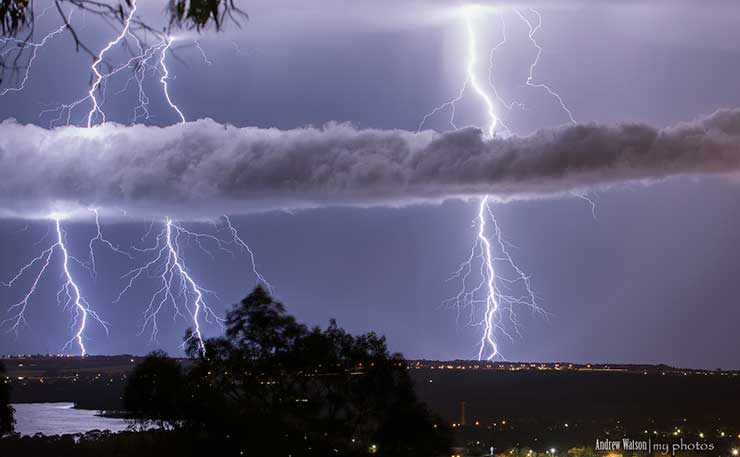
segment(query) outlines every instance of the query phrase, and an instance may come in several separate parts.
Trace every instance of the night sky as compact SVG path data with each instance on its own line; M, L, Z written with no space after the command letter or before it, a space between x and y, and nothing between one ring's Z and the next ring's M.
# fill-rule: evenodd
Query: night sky
M520 335L500 339L501 352L508 360L671 364L690 367L738 369L740 272L740 188L735 177L694 175L647 182L631 182L588 192L597 205L595 219L587 202L568 194L491 205L517 264L531 275L532 286L547 316L519 309ZM465 76L464 27L451 11L460 2L407 3L400 9L392 2L259 2L245 4L251 19L241 27L203 34L199 42L213 64L205 62L189 35L173 44L179 59L169 58L170 94L189 120L208 118L228 125L288 129L345 121L359 128L416 130L425 113L456 95ZM352 332L376 331L387 336L390 348L410 358L476 358L481 328L456 321L456 314L441 303L459 290L459 283L447 280L468 254L476 233L477 200L452 199L441 203L370 207L332 207L231 216L231 220L255 253L258 269L275 287L275 296L306 323L325 325L331 317ZM544 50L534 76L557 90L579 122L639 122L661 128L740 105L740 30L736 26L740 6L729 2L644 2L637 0L616 6L605 2L547 2L537 4L544 23L536 38ZM71 267L89 304L111 325L109 335L91 323L84 340L91 354L143 353L160 347L176 355L187 323L166 308L160 316L157 342L150 341L150 331L140 332L150 289L138 286L117 303L112 303L125 283L121 277L137 263L102 248L97 253L97 279L75 264ZM0 118L47 127L51 116L39 114L46 108L73 100L89 90L90 58L75 52L69 36L62 36L40 51L24 91L0 97ZM504 7L509 42L496 55L496 84L504 97L524 101L526 109L499 112L514 133L522 136L569 121L554 99L545 92L522 85L535 54L524 23ZM54 262L27 309L28 326L0 335L0 353L58 353L70 337L69 314L56 304L60 266ZM213 259L192 244L184 246L192 276L219 296L209 302L219 315L246 295L256 283L248 257L215 252ZM53 241L53 222L8 218L0 221L0 278L6 280ZM150 222L123 218L100 219L105 237L124 249L140 242ZM134 91L118 94L129 75L122 75L109 84L104 110L110 121L129 124L136 103ZM71 253L83 259L96 228L89 218L63 223ZM501 19L490 13L477 21L485 80L489 49L499 41ZM147 84L153 117L146 123L163 126L177 122L153 76ZM469 94L458 105L459 125L485 125L486 119L479 100ZM99 49L114 32L88 16L81 33ZM8 306L20 299L26 288L0 288L1 303ZM184 221L183 227L213 233L215 228L209 223ZM148 5L141 17L163 20L161 7ZM450 129L443 114L425 126L440 131ZM82 124L84 109L72 116L72 124ZM218 326L205 325L204 335L218 334ZM50 30L58 24L41 20L41 29Z

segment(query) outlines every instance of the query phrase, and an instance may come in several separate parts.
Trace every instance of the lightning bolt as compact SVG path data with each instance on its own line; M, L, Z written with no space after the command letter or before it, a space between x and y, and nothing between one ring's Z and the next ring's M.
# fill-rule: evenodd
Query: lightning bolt
M496 13L500 21L501 39L489 52L488 84L492 92L491 96L477 79L475 71L477 63L477 41L473 21L476 16L482 12L493 9L474 4L463 6L462 13L465 23L468 48L468 55L466 69L466 77L460 89L454 98L443 103L424 115L416 131L421 131L428 121L436 114L447 109L450 109L449 125L457 131L458 127L455 122L456 110L456 104L462 100L468 87L472 87L474 92L484 104L487 116L490 120L485 132L489 138L493 138L496 127L500 126L504 133L508 135L512 134L511 129L495 112L495 108L492 102L494 99L507 110L527 108L522 102L515 100L507 102L501 95L495 83L494 73L496 52L508 43L507 28L503 13ZM536 35L542 26L542 17L540 12L532 8L528 8L529 13L537 18L536 24L518 9L513 8L514 13L524 22L528 29L528 39L537 52L529 67L528 75L524 84L529 87L544 90L555 99L572 124L577 124L572 111L563 100L562 96L548 84L541 82L535 82L534 74L543 53L543 48L536 39Z
M174 40L174 37L167 37L165 46L161 53L160 64L162 71L162 75L159 82L162 84L165 97L168 104L178 115L180 119L180 123L183 124L186 122L184 115L177 105L174 104L169 94L168 81L170 77L169 71L165 63L166 54Z
M56 116L49 121L49 128L62 122L69 126L74 111L85 103L90 102L91 106L86 115L88 129L99 123L106 123L106 115L102 108L104 101L105 83L123 70L133 68L133 75L118 93L125 92L133 81L138 87L138 105L134 107L133 124L141 118L150 119L148 107L150 101L144 89L144 80L148 71L154 71L160 74L159 83L161 84L166 102L177 114L181 123L185 123L185 117L181 109L174 103L170 94L168 82L173 78L166 64L166 57L174 38L168 36L158 43L146 48L132 31L132 22L137 10L137 0L131 0L130 9L122 21L122 27L119 33L101 49L91 66L92 82L85 96L71 102L42 110L39 114L40 117L51 114ZM0 90L0 97L12 92L19 92L24 90L39 52L49 41L70 27L73 10L68 13L66 22L48 34L38 43L21 41L13 37L0 38L0 46L10 43L19 45L0 50L0 57L5 57L10 53L19 49L31 48L31 52L21 80L16 86L8 87ZM103 72L101 68L108 54L117 46L129 38L133 39L140 52L123 64L112 68L107 72ZM195 44L207 65L213 64L196 39ZM156 69L152 61L157 52L159 56ZM51 7L47 7L36 19L42 18Z
M595 200L590 197L586 194L576 192L572 192L573 195L583 200L587 203L589 204L591 211L593 219L595 220L597 219L596 212L597 207L596 202Z
M102 81L103 77L98 68L108 51L124 39L124 37L128 34L131 21L136 11L137 7L136 0L131 0L131 8L128 15L124 21L124 25L118 36L107 44L99 54L92 64L91 69L94 75L93 83L89 89L88 96L92 101L93 105L87 117L87 128L92 127L96 114L100 113L102 123L105 123L105 113L101 110L95 93L99 88Z
M233 246L246 251L250 255L252 269L258 281L263 283L272 291L272 286L257 269L254 253L239 235L228 216L223 217L231 238L230 240L206 233L195 232L186 228L170 219L166 220L163 229L155 238L154 246L147 248L133 248L142 253L152 253L153 258L142 265L129 271L121 278L128 281L113 303L119 302L138 280L145 277L154 277L157 281L157 287L152 294L144 314L144 321L140 334L150 328L150 342L156 341L158 330L158 318L162 310L168 303L172 305L175 318L180 317L192 321L193 329L191 339L195 340L199 350L205 355L205 349L201 332L203 320L207 323L215 322L220 325L223 321L206 302L206 295L216 295L213 291L205 288L197 282L186 265L183 257L182 244L185 239L192 241L200 250L213 257L212 251L208 248L207 244L214 246L218 250L234 255Z
M116 93L124 92L130 86L131 82L135 82L138 87L138 96L139 104L134 109L134 123L140 117L144 117L148 119L150 115L148 110L149 98L146 94L143 85L147 70L156 71L154 67L150 62L157 53L163 49L165 42L160 43L144 49L139 40L134 37L140 50L140 54L133 56L126 62L112 69L107 73L102 75L99 85L101 87L109 80L126 69L133 68L133 76L129 78L123 88ZM73 111L79 106L93 98L88 92L85 96L69 103L62 104L53 108L45 109L40 112L40 117L52 113L57 113L56 118L51 119L49 125L50 128L59 123L66 117L65 122L66 126L70 124ZM98 109L102 112L103 101L97 101Z
M115 93L118 95L128 90L132 82L135 83L138 89L137 93L138 103L134 108L134 112L132 124L136 124L140 118L147 120L152 116L148 108L150 100L144 88L144 81L148 72L154 73L162 73L157 69L158 63L155 66L149 63L155 57L157 53L162 51L166 44L165 40L148 48L144 47L139 39L134 35L132 35L139 49L139 55L135 56L127 62L127 65L121 66L117 70L132 66L134 67L133 74L126 82L123 88ZM113 70L107 77L113 76L117 71Z
M489 95L480 83L476 75L477 55L477 42L473 22L473 17L480 7L476 5L469 5L463 8L463 14L465 22L468 45L468 56L466 68L466 77L456 97L436 107L422 118L417 130L421 131L428 119L437 113L445 109L450 108L450 113L449 123L455 131L458 127L455 123L456 105L463 97L468 87L471 87L475 93L483 102L487 116L490 120L489 124L486 130L487 135L492 138L499 121L495 113L495 109L492 101Z
M70 254L65 242L65 234L61 227L62 216L53 215L56 238L55 242L22 267L18 271L9 281L1 283L7 287L13 287L17 281L24 277L26 272L32 269L37 263L41 265L38 271L33 277L32 284L22 299L9 307L8 312L12 316L2 321L2 325L10 324L10 331L18 332L18 328L22 324L28 325L25 316L30 300L36 291L41 280L47 271L55 252L61 253L62 257L63 283L57 294L57 300L66 309L71 308L73 313L71 326L73 334L72 338L63 346L63 351L77 343L81 355L87 355L87 350L84 344L84 333L90 318L98 322L108 334L109 324L101 319L82 295L79 286L73 277L70 267L71 260L84 267L84 263Z
M529 72L526 85L531 87L544 89L553 97L557 100L561 108L567 115L572 125L577 123L571 111L566 105L560 95L551 88L548 84L542 83L534 83L534 71L539 62L543 49L536 40L535 35L542 25L542 18L540 12L529 7L529 12L537 17L537 24L533 25L529 19L517 9L513 11L524 21L528 28L528 36L531 43L537 50L536 56L529 68Z
M138 89L138 104L134 108L133 124L137 122L140 118L149 119L151 115L148 108L150 99L144 88L144 81L148 72L160 74L159 82L162 87L166 102L177 114L182 124L186 120L181 110L173 101L169 92L168 80L173 79L166 64L166 56L175 37L166 37L161 41L148 47L144 46L139 38L131 32L131 23L137 9L137 4L133 0L130 10L123 21L123 26L119 34L112 40L107 43L93 62L91 69L93 77L92 83L85 96L71 102L41 111L40 116L56 113L56 117L51 119L49 125L51 127L58 123L70 124L73 112L84 103L91 102L91 107L87 114L87 128L93 127L98 120L102 123L106 122L106 115L103 109L106 82L126 69L132 69L132 75L117 94L127 91L133 82ZM133 39L140 53L133 56L124 63L111 68L108 72L103 73L100 68L107 54L115 47L129 38ZM198 43L198 46L207 62L207 58Z
M179 243L181 235L191 233L174 223L171 219L167 219L161 232L157 235L155 247L143 249L136 249L141 252L152 252L156 254L154 258L143 265L131 270L121 278L128 279L128 283L119 294L114 303L119 302L122 298L133 286L135 281L145 273L155 272L153 276L159 280L159 288L154 292L144 313L144 323L140 333L144 332L147 327L151 327L150 341L155 341L158 333L157 317L164 306L169 302L173 305L175 316L185 317L177 301L182 300L185 308L191 316L194 330L193 335L202 353L205 349L202 340L200 316L204 314L206 318L213 317L217 322L221 322L220 318L213 312L204 299L204 294L213 292L198 285L184 264Z
M247 251L250 259L252 270L257 279L267 287L271 295L274 291L273 287L258 270L255 259L255 255L249 246L239 235L237 230L231 222L230 218L226 214L223 217L233 238L233 242L241 249Z
M546 315L546 311L539 306L528 275L517 265L508 249L509 244L503 239L502 232L490 204L490 196L486 195L480 202L477 215L474 222L477 227L476 237L468 257L453 274L451 278L460 280L461 288L458 294L443 302L456 309L459 323L460 314L466 308L470 314L466 325L483 327L477 351L479 360L490 360L501 355L495 335L499 333L512 340L512 334L507 330L506 319L512 325L515 333L520 336L519 323L516 316L516 308L527 307L538 313ZM509 273L506 277L498 271L500 267L505 267ZM483 318L477 321L475 316L482 307ZM516 295L514 288L520 291Z
M209 59L209 58L204 50L201 46L199 40L194 40L193 43L200 53L204 62L209 66L213 65L213 61Z
M494 320L499 307L495 283L496 275L493 265L493 258L491 248L491 243L486 233L486 218L484 213L486 209L491 210L488 206L488 198L487 194L480 203L478 217L478 238L483 258L485 271L484 278L486 295L485 299L484 330L480 343L478 355L480 361L485 355L487 347L490 352L487 358L489 360L498 355L498 348L493 333L495 324Z
M497 14L500 20L501 32L501 41L492 48L491 49L489 55L489 66L488 75L489 84L497 101L507 110L511 110L516 107L521 109L525 109L525 104L515 100L507 103L500 94L495 83L494 71L495 65L495 55L497 51L508 43L507 30L506 22L502 14ZM502 123L502 126L505 127L507 134L511 134L510 130Z
M153 277L159 281L145 312L141 333L151 328L151 340L155 340L158 332L157 318L168 301L173 305L176 317L189 317L194 328L189 340L195 340L199 351L205 353L201 330L203 323L222 322L208 304L205 297L216 293L199 285L186 265L181 244L186 240L193 243L213 258L211 247L235 255L234 249L248 253L252 270L258 282L263 283L272 293L273 287L258 270L254 252L242 238L228 216L223 216L230 239L223 239L211 234L194 232L168 218L159 234L153 247L142 249L132 247L137 253L152 254L153 258L122 276L127 282L114 302L120 301L138 279ZM88 128L107 121L103 107L108 81L126 69L133 69L132 74L118 94L128 91L132 84L138 88L138 105L134 107L133 122L150 117L149 106L150 100L143 86L148 74L158 74L166 102L177 114L181 124L186 122L183 112L172 100L169 83L173 78L166 62L167 56L176 37L167 36L153 46L145 46L132 29L132 22L137 10L136 0L132 0L119 33L103 47L91 65L92 81L84 97L41 112L40 117L51 113L50 127L65 121L68 126L76 109L86 103L92 104L86 115ZM26 314L29 304L56 253L60 254L64 281L57 294L57 301L72 312L72 338L63 346L64 350L76 344L84 356L87 352L84 343L84 333L90 319L97 320L108 332L108 326L89 305L72 276L71 263L76 263L89 271L94 280L98 276L95 253L99 247L104 247L131 260L136 260L130 253L117 247L102 234L99 210L92 207L95 225L95 235L88 241L88 258L85 262L71 255L65 243L65 234L61 226L61 217L52 216L57 233L56 241L19 270L8 282L0 283L7 287L13 287L21 278L34 271L32 284L22 299L9 307L8 312L11 316L0 323L17 332L21 324L27 325ZM32 49L23 77L17 87L3 89L0 95L24 89L39 50L50 40L64 31L71 22L71 11L67 22L45 36L40 43L21 42L12 38L0 38L0 46L12 42ZM112 50L129 39L135 43L139 53L118 66L108 66L105 72L101 69ZM213 64L196 39L194 43L207 65ZM6 57L11 50L0 50L0 57ZM153 225L141 240L148 237Z
M94 249L95 244L101 244L118 254L128 257L130 260L134 260L133 256L129 253L122 250L115 246L103 236L101 229L99 217L99 211L96 207L89 210L94 214L96 230L96 235L92 238L90 240L88 244L89 252L88 263L93 278L97 277Z
M108 324L99 317L96 312L91 309L89 304L81 295L79 286L75 282L69 269L69 261L72 257L69 254L64 239L60 224L60 218L55 218L55 225L57 236L57 244L63 255L63 260L62 265L66 281L57 296L64 294L67 298L65 306L66 307L72 304L75 312L72 325L77 327L77 330L73 337L65 344L65 348L70 346L76 342L78 344L82 356L88 354L83 341L83 334L89 316L102 325L108 334ZM76 258L75 261L79 262Z
M480 84L475 74L477 59L477 48L475 31L473 25L472 14L477 8L473 7L473 9L467 8L464 16L466 25L468 45L467 82L471 85L475 92L481 99L485 105L486 111L490 121L487 131L487 137L493 138L498 119L495 113L493 104L489 95Z
M49 40L62 33L67 28L67 24L62 24L58 28L44 36L44 38L38 43L31 43L18 40L12 37L6 38L0 38L0 44L4 45L8 43L15 43L22 49L29 47L32 49L31 54L26 65L23 77L17 87L8 87L0 91L0 96L4 96L10 92L18 92L23 91L30 76L31 70L38 54L38 51L46 45ZM19 48L9 48L2 53L3 58L10 52ZM71 21L73 9L69 14L67 19L67 23ZM43 16L49 8L46 8L39 17Z
M479 360L490 360L501 356L496 337L497 332L512 338L503 321L507 317L518 334L519 328L515 310L522 306L544 313L543 309L539 307L528 276L515 262L509 252L490 204L490 195L485 195L480 202L475 222L477 233L469 256L453 274L451 279L460 279L461 288L458 294L444 302L457 310L458 323L461 311L467 308L470 314L468 325L482 326L483 330L479 341L477 354ZM457 97L437 107L423 118L419 126L420 131L429 117L446 108L451 108L450 124L454 128L455 103L461 100L469 85L481 101L488 117L488 124L484 131L489 141L495 141L495 129L500 124L508 134L509 130L497 117L493 102L494 98L508 109L522 105L518 102L504 103L493 83L494 53L507 42L505 24L502 18L502 39L489 53L489 85L494 93L492 97L476 78L477 44L473 18L482 9L475 5L467 5L463 10L468 43L468 55L465 81ZM510 274L506 277L499 273L498 263L506 267ZM481 307L483 318L477 321L475 317ZM522 291L518 295L512 290L516 287ZM535 33L530 33L531 40Z
M184 285L190 287L195 296L193 301L194 305L193 315L194 331L191 337L196 339L200 352L205 356L205 349L201 333L199 316L203 311L207 316L212 315L217 321L221 321L207 305L203 299L203 291L205 290L198 286L185 268L179 255L179 249L178 240L181 232L176 225L176 235L173 239L172 234L173 224L171 220L167 220L165 237L167 249L171 263L177 271Z

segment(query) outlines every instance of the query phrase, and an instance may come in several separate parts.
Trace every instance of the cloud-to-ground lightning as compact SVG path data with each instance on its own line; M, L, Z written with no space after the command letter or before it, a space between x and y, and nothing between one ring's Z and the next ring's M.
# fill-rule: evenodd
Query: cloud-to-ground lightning
M57 236L57 244L62 253L62 264L66 280L57 297L66 296L65 308L71 305L74 311L74 317L72 326L77 328L75 334L65 345L67 348L76 342L78 345L83 356L87 354L83 339L87 321L89 317L94 319L102 325L104 329L108 332L108 324L100 318L81 294L79 286L75 282L69 269L69 264L71 257L64 242L64 236L60 224L60 218L55 218L55 225Z
M258 270L256 263L255 256L252 250L249 246L239 235L237 230L227 215L223 215L224 219L227 225L233 239L233 242L241 249L247 251L249 256L253 273L259 281L265 285L270 293L274 291L273 287Z
M540 312L544 311L538 305L529 278L515 262L509 253L490 204L490 196L486 195L480 202L476 219L477 235L469 256L452 276L462 282L460 293L444 302L457 308L458 319L462 310L467 308L470 314L469 325L481 325L483 329L478 346L477 355L479 360L490 360L501 355L496 338L496 332L511 337L510 333L502 323L504 311L518 334L518 324L515 312L515 307L524 306ZM502 39L489 53L489 86L493 91L493 98L488 92L479 82L476 73L478 46L473 22L482 8L476 5L467 5L463 10L468 43L468 50L465 81L457 97L436 108L422 119L419 130L430 117L445 108L451 107L450 124L454 127L455 103L460 101L467 87L471 86L483 105L488 117L488 123L484 131L489 140L494 140L496 126L501 123L495 112L494 98L509 110L519 102L504 103L493 83L493 57L495 52L507 42L505 23L502 18ZM512 275L506 278L498 271L496 263L504 263ZM532 81L532 74L539 58L539 54L530 69L530 77L526 83L538 88ZM531 24L522 16L530 27L530 39L541 50L534 38L537 28L531 31ZM518 283L523 292L519 295L511 290ZM475 316L481 307L483 317L479 321ZM502 124L506 132L510 133L508 127ZM560 95L554 94L563 105Z
M88 243L88 259L81 260L71 255L65 243L60 217L54 217L57 240L18 271L16 275L3 286L12 287L37 266L41 268L33 277L33 282L24 297L8 309L10 316L2 322L16 332L21 324L26 324L26 313L31 299L57 252L61 255L65 280L57 296L58 301L73 312L73 336L64 347L77 343L83 356L87 351L84 342L84 333L90 319L98 320L108 331L108 325L92 310L72 276L71 264L75 263L89 271L93 279L97 278L96 249L103 247L133 262L136 257L153 253L154 257L125 275L126 284L114 302L119 302L123 296L142 276L158 278L159 283L144 314L144 322L141 332L151 328L151 340L156 339L158 331L157 317L165 304L172 302L176 315L190 320L193 328L192 338L201 352L205 351L201 330L204 322L222 321L207 303L207 296L216 294L198 284L186 264L181 244L187 239L212 257L209 242L217 249L234 255L236 250L249 254L250 267L258 283L263 283L271 292L274 288L259 271L252 248L239 236L237 229L228 216L224 216L224 233L228 233L228 239L204 233L194 232L168 218L156 238L155 246L143 249L134 247L131 252L119 248L102 234L99 208L90 208L94 218L95 231ZM178 115L180 124L186 121L184 114L171 97L169 83L173 79L166 61L175 37L156 34L162 39L151 45L144 43L132 29L137 7L135 0L129 4L130 8L121 18L122 26L114 38L108 41L93 60L90 70L92 77L91 84L85 94L75 101L42 111L40 115L55 114L49 125L70 124L77 109L89 103L91 108L85 112L86 126L90 128L106 122L107 117L103 108L106 89L113 77L129 69L132 73L118 93L126 92L133 84L137 89L138 105L134 107L133 123L151 116L149 109L150 99L144 88L144 81L148 74L157 75L166 104ZM64 31L71 23L71 12L65 23L46 35L40 43L24 42L17 43L33 50L18 87L10 87L3 90L0 95L24 89L39 50L50 40ZM107 62L114 49L126 45L129 40L133 42L137 51L123 63L115 64ZM196 39L194 43L207 65L213 64ZM18 39L2 39L1 44Z
M190 234L170 219L166 219L163 230L155 236L155 246L136 250L143 253L154 253L155 257L142 265L129 271L121 278L129 280L113 303L119 302L126 293L133 287L135 282L146 274L150 275L156 278L158 282L157 288L152 295L148 305L144 312L144 322L142 326L141 334L150 326L151 330L150 341L156 340L158 332L158 323L157 319L162 309L169 301L174 308L175 316L185 317L179 303L181 299L185 309L192 319L193 327L193 338L195 338L200 351L205 351L202 339L200 318L202 313L208 320L212 317L219 323L220 319L207 304L203 294L212 292L200 286L193 278L184 263L179 243L179 239L182 233Z
M85 267L83 262L70 254L65 241L65 234L61 226L62 217L58 215L52 215L56 237L55 242L26 264L9 281L1 283L7 287L12 287L24 277L26 273L40 263L40 266L23 298L9 307L8 312L11 316L2 321L3 325L10 324L10 330L17 332L20 324L27 324L25 315L31 298L36 293L39 283L49 268L53 255L58 251L61 255L61 260L63 283L57 293L57 300L66 309L71 308L72 314L72 321L71 325L73 336L62 348L66 349L77 343L81 355L86 355L87 351L84 341L84 334L89 319L96 320L108 333L108 323L101 319L81 293L80 287L73 277L69 263L74 262Z
M501 355L496 338L497 332L512 339L512 333L507 329L505 319L512 325L515 333L519 335L519 324L516 317L516 308L525 307L539 313L545 312L538 304L529 276L518 266L509 252L507 242L503 239L502 232L492 210L489 196L485 196L480 202L474 223L477 227L475 240L468 257L455 272L451 279L461 280L461 289L456 295L446 300L445 304L454 307L459 318L463 311L467 310L469 317L466 324L472 326L479 326L483 329L478 346L477 355L480 360L490 360ZM506 269L508 274L504 275L500 269ZM482 318L477 318L478 312L482 313Z
M223 216L231 239L225 239L212 234L197 232L190 230L170 219L165 220L163 228L155 237L154 246L146 248L134 248L138 252L145 254L151 253L153 257L142 265L131 270L121 278L128 281L114 302L119 302L139 279L154 278L157 285L144 312L144 320L140 334L150 328L150 341L155 341L158 333L158 318L163 308L169 303L173 308L175 317L181 317L191 322L193 331L191 338L195 341L200 353L205 354L202 333L202 322L221 324L222 320L207 303L206 295L216 296L214 292L204 287L197 282L184 260L182 244L185 239L192 241L197 247L208 255L214 256L206 244L212 245L214 249L232 254L234 246L249 253L252 269L258 282L264 283L271 291L272 286L257 269L254 253L239 235L235 227L228 216Z

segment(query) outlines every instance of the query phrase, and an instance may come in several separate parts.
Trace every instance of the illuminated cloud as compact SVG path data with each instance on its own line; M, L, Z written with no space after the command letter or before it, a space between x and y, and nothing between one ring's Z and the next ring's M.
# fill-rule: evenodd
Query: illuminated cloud
M330 124L322 128L278 129L240 128L205 120L167 127L106 125L90 129L71 127L49 129L7 121L0 125L0 211L3 215L28 218L96 206L112 211L124 210L132 217L170 216L180 218L208 218L223 214L342 205L360 206L397 205L487 194L500 199L528 199L637 180L657 180L672 176L692 174L733 174L740 168L740 110L722 110L702 118L661 129L635 123L616 126L589 124L542 130L530 136L483 140L480 130L468 129L447 133L359 129L346 124Z

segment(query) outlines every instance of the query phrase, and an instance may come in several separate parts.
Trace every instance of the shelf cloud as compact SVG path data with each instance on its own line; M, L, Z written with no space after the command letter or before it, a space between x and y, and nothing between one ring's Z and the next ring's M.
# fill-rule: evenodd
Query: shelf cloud
M92 207L125 212L134 219L166 216L185 219L211 218L218 215L342 205L357 206L396 206L487 194L502 200L540 198L638 180L649 182L680 175L737 173L740 168L740 109L725 109L694 120L659 129L638 122L611 126L592 123L541 130L529 136L485 139L478 129L468 128L453 132L358 129L348 124L331 123L321 128L308 127L289 130L233 127L207 119L166 127L108 124L93 128L65 127L50 129L8 121L0 123L0 214L6 217L37 218L56 212L76 212Z

